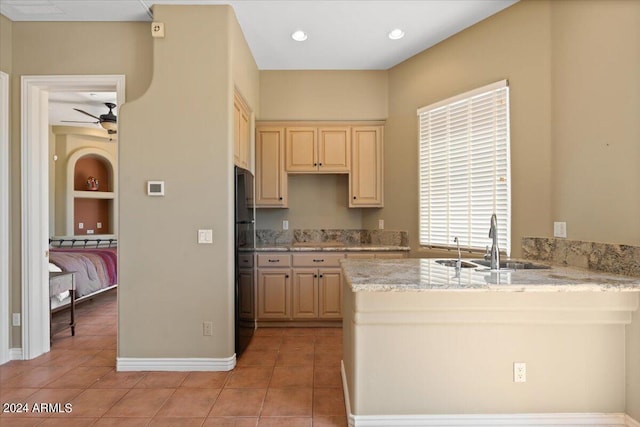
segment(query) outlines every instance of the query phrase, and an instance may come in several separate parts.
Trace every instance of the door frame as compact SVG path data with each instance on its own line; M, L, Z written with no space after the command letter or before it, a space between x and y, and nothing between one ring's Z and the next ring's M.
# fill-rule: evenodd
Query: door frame
M49 153L48 132L48 92L113 91L117 92L117 106L122 105L125 101L125 75L51 75L49 76L21 76L21 210L22 225L21 229L22 327L22 356L24 360L32 359L50 350L49 326L48 258L49 252L49 214L48 157Z
M0 318L6 326L0 328L0 365L10 360L10 345L11 330L9 292L9 181L9 102L9 75L0 71Z

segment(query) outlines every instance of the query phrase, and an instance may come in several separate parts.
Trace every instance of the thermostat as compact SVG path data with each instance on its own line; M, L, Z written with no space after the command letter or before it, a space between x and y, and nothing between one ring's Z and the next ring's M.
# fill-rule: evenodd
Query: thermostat
M150 196L164 196L164 181L147 181L147 195Z

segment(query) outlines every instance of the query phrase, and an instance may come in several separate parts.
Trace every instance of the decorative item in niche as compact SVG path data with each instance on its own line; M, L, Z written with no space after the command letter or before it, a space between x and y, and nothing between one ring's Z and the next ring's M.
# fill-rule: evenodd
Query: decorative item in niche
M87 189L91 191L97 191L99 187L99 180L96 178L92 176L89 176L87 179Z

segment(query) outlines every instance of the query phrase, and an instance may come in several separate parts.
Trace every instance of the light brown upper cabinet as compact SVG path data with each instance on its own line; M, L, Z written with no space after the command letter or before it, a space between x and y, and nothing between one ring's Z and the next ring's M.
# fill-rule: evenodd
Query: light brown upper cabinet
M352 131L352 159L351 172L349 176L349 207L383 207L383 126L353 126Z
M247 107L237 93L234 96L234 161L235 165L245 169L250 169L250 148L251 144L250 139L250 114Z
M350 140L350 127L286 127L286 172L291 173L348 173L350 169L350 157L351 153Z
M285 159L284 127L262 126L256 126L256 193L255 206L263 208L267 207L274 208L287 208L287 176L284 165Z

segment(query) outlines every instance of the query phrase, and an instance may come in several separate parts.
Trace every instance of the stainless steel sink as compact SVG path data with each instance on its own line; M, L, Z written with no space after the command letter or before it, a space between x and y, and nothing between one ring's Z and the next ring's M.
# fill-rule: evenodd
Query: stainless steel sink
M442 259L440 260L436 260L435 262L444 266L451 267L456 267L457 265L457 260L455 259ZM478 266L474 264L472 264L468 262L462 261L460 267L463 268L477 268Z
M521 269L550 269L551 267L547 265L523 261L508 260L500 262L500 269L516 270ZM470 262L486 267L490 267L490 261L482 259L480 260L475 260L475 259Z

